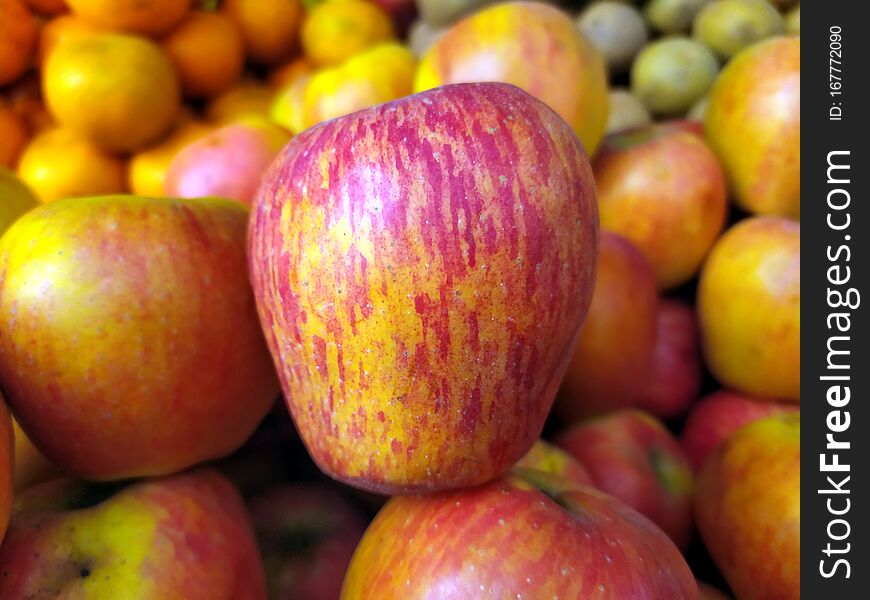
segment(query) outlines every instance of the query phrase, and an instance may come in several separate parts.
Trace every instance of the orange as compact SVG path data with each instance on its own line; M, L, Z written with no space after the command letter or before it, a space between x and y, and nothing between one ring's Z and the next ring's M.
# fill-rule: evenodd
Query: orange
M49 15L51 16L61 14L68 10L68 8L66 0L25 0L32 10L43 15Z
M43 203L67 197L120 193L124 191L124 162L121 158L105 153L87 140L69 129L56 128L45 131L32 139L21 156L18 167L18 173L22 180L32 188Z
M0 166L13 167L20 153L27 141L28 135L27 128L22 118L16 114L8 102L5 98L0 98Z
M378 6L364 0L333 0L316 5L308 14L302 26L302 44L306 54L314 63L321 65L332 65L340 63L363 50L379 42L392 39L394 35L392 24L386 12Z
M175 127L168 137L158 144L131 157L128 170L128 186L132 194L143 196L164 196L164 183L169 166L179 151L212 130L212 127L201 121L193 119L186 119Z
M134 33L157 37L167 33L180 23L189 13L193 0L66 0L74 13L97 25L110 30Z
M68 14L60 16L49 21L42 27L39 38L37 53L37 64L43 65L50 51L60 43L102 31L100 27L75 15Z
M0 0L0 85L5 85L15 80L23 74L30 65L35 51L38 35L38 30L34 17L21 0Z
M272 91L264 85L254 80L243 80L227 92L215 98L207 105L205 113L208 120L215 123L225 123L251 116L268 117L273 97Z
M247 55L253 62L268 65L276 64L287 58L297 46L299 28L304 12L301 0L223 0L220 7L238 26L244 39Z
M285 88L289 86L296 80L305 75L310 75L314 70L314 66L306 57L297 57L297 58L278 66L271 70L268 75L268 83L271 88L277 90Z
M99 146L111 152L128 152L137 150L155 142L170 128L176 117L180 104L180 92L178 78L172 63L160 47L147 39L123 34L99 33L71 39L57 46L48 56L43 73L44 98L49 109L59 123L83 134Z
M240 33L233 21L224 14L215 12L195 11L177 28L162 41L162 46L172 60L179 74L184 94L195 98L210 97L225 91L235 83L241 75L244 64L244 43Z

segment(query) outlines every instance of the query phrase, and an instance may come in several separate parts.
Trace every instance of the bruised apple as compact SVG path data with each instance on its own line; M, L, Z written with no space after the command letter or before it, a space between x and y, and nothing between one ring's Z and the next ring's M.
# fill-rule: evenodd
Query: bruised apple
M598 229L591 169L582 147L568 124L543 103L514 86L496 82L445 86L319 124L291 140L267 172L249 226L249 261L260 318L299 434L322 471L358 488L390 493L432 490L480 484L500 474L526 453L539 436L589 304L594 277Z
M384 507L367 530L354 555L344 581L342 600L381 598L465 600L473 598L596 599L697 600L698 586L678 549L656 525L615 498L588 486L578 485L540 471L524 470L521 474L500 479L478 487L426 495L393 497Z
M602 55L580 31L567 13L555 7L539 2L513 2L500 3L475 13L454 25L432 45L422 59L417 72L414 90L419 91L450 83L485 81L500 81L517 85L548 104L573 127L589 154L593 155L604 133L608 114L608 92L606 66Z
M214 198L187 200L122 196L61 200L40 206L16 221L0 240L0 381L18 422L41 451L65 471L87 479L105 480L170 473L232 452L249 437L278 394L277 381L257 319L246 270L245 239L248 210L236 202Z
M615 234L602 231L596 283L590 308L563 383L556 405L556 412L564 421L573 422L588 416L634 405L644 391L651 372L656 335L656 312L658 297L652 268L640 251L625 239Z
M239 494L228 481L212 470L206 469L128 484L89 484L60 478L34 487L16 498L9 530L0 551L0 598L71 598L91 600L114 598L135 598L143 600L266 600L264 572L249 520Z

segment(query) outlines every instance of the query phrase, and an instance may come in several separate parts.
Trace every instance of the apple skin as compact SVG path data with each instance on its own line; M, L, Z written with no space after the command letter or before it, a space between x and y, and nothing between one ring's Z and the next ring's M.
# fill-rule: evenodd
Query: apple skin
M54 480L34 487L15 499L12 521L0 551L0 598L74 598L84 600L110 598L135 598L145 600L266 600L265 579L253 532L241 498L229 482L209 468L132 484L117 484L88 484L64 479Z
M721 161L738 204L744 209L757 214L786 216L798 219L800 214L800 36L775 37L755 44L737 54L725 67L711 89L705 117L705 130L707 139Z
M265 565L270 598L274 600L335 600L341 594L342 574L346 571L356 547L369 522L355 507L329 488L314 484L286 484L266 491L249 501L249 510Z
M594 482L588 470L582 464L569 454L556 446L542 440L538 440L527 454L517 462L514 468L534 469L543 471L579 485L594 486Z
M665 290L679 286L694 276L724 226L727 210L727 189L725 177L717 159L702 138L690 132L685 125L654 125L610 135L604 141L593 163L602 228L623 236L637 246L652 264L659 288Z
M415 496L398 496L391 499L369 527L355 553L344 582L341 600L380 598L463 600L471 598L595 598L618 600L672 600L697 598L697 585L680 552L657 526L613 497L590 487L580 486L539 471L524 470L525 478L505 477L475 488Z
M9 521L13 489L13 476L14 436L11 417L2 393L0 391L0 542L2 542Z
M500 82L445 86L317 125L292 140L266 174L249 227L250 270L260 317L292 416L309 453L325 473L350 485L385 494L426 491L479 484L496 477L522 457L539 437L590 301L598 242L595 194L588 160L572 129L544 104L518 88Z
M589 155L594 155L605 131L609 108L607 74L603 57L591 42L582 35L569 15L556 7L539 2L524 2L512 1L484 8L453 25L433 44L422 58L417 73L414 89L419 91L450 83L486 81L500 81L516 85L548 104L573 127Z
M675 418L685 413L698 396L701 388L702 370L699 335L696 314L694 308L681 300L671 299L662 299L658 304L656 324L656 337L652 361L651 374L646 386L637 403L637 407L663 419Z
M602 230L594 293L581 335L568 368L555 409L561 420L571 423L588 416L635 405L644 390L651 372L656 335L656 313L658 298L652 267L639 250L621 236Z
M724 390L720 390L703 397L690 411L680 436L680 442L695 472L699 471L709 456L735 432L743 426L755 420L773 415L789 412L795 412L799 409L792 403L778 401L750 396L741 393Z
M232 452L248 438L278 395L278 384L256 316L253 296L247 280L245 243L248 209L236 202L214 198L190 200L110 196L62 200L38 207L14 223L0 241L0 380L16 418L36 446L61 469L85 479L106 480L170 473Z
M681 550L687 546L692 532L692 510L691 503L694 479L691 467L680 445L664 425L652 416L635 409L628 409L593 418L569 428L556 437L555 443L583 464L588 470L598 488L614 496L650 519L663 529Z
M798 600L800 596L800 412L773 416L752 422L738 430L706 463L699 476L694 506L699 532L714 561L739 600Z
M781 217L753 217L742 221L731 227L715 244L702 270L698 286L697 306L704 357L708 368L723 386L754 395L800 401L800 223Z
M178 152L169 165L164 184L164 191L169 197L188 198L215 196L236 200L247 205L252 204L262 175L280 150L290 140L290 135L282 129L265 121L251 119L243 122L232 123L205 134Z

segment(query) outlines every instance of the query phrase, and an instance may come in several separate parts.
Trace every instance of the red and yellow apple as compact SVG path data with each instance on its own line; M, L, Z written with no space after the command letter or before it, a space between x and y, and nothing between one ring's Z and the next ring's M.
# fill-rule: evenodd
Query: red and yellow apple
M664 425L652 416L633 408L596 417L567 429L557 436L555 443L584 465L598 488L614 496L650 519L664 530L681 549L687 547L692 531L692 509L693 475L691 467L680 445Z
M546 472L571 482L582 485L594 486L593 480L589 472L582 464L569 454L558 447L543 440L538 440L527 454L515 464L514 469L533 469Z
M164 193L169 197L188 198L215 196L236 200L249 206L254 199L262 175L280 150L290 140L290 135L282 129L266 121L252 118L245 121L230 124L200 136L175 155L167 169L164 185Z
M37 207L15 222L0 240L0 382L19 423L40 450L63 470L86 479L105 480L170 473L232 452L248 438L277 396L278 385L257 318L247 276L245 244L248 209L236 202L214 198L187 200L112 196L62 200Z
M741 51L727 64L711 90L705 117L705 130L707 139L721 161L737 203L747 211L764 215L777 215L800 218L800 36L785 36L757 43Z
M697 398L701 387L702 369L698 328L696 314L692 306L680 300L672 299L664 299L658 304L656 324L656 337L653 353L651 373L644 389L637 402L637 407L663 419L675 418L683 414Z
M248 502L252 521L265 567L270 598L274 600L336 600L340 595L343 575L347 569L355 549L366 528L367 520L360 511L341 496L328 488L312 484L288 484L265 491Z
M375 518L358 546L346 575L341 598L347 600L382 598L465 600L472 598L599 598L603 600L642 598L649 600L697 600L698 586L678 549L657 526L610 495L586 486L579 486L540 471L524 470L522 477L503 478L478 487L426 495L393 497Z
M695 275L724 224L727 210L726 182L717 158L701 138L688 131L685 125L666 125L650 126L610 135L606 138L593 164L596 182L602 228L622 235L641 250L653 266L659 288L668 289L681 285Z
M590 308L556 403L556 412L564 421L573 422L587 416L627 407L635 404L644 391L651 372L656 335L656 313L658 298L653 270L641 252L625 239L615 234L602 230L595 287Z
M753 217L737 223L716 242L702 270L698 286L697 305L703 350L708 368L723 386L754 395L800 401L800 224L782 217Z
M500 81L517 85L546 103L571 125L590 155L594 154L605 131L608 113L608 88L605 62L599 51L580 32L569 15L556 7L540 2L511 1L485 8L458 22L434 43L422 58L416 75L415 90L420 91L451 83Z
M706 463L699 476L695 501L695 513L699 531L708 550L736 596L741 600L798 600L800 596L800 413L791 413L757 420L739 429Z
M792 402L781 402L765 398L760 398L726 390L719 390L704 397L695 405L689 413L680 435L680 442L694 470L698 472L709 457L735 432L743 426L755 420L778 414L798 411L797 407Z
M497 83L448 85L317 125L290 141L266 174L249 225L250 270L260 317L297 430L322 471L350 485L384 493L415 492L480 484L495 477L519 460L539 437L590 301L598 242L596 205L589 161L571 128L545 104L512 85Z
M38 485L15 499L12 519L0 552L0 598L74 598L84 600L133 597L144 600L266 600L265 576L253 533L243 502L234 487L214 471L205 469L163 478L125 484L90 484L60 479Z

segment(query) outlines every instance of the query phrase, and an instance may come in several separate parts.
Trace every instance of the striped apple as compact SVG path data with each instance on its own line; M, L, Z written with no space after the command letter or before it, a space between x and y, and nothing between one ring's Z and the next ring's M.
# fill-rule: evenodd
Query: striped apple
M598 221L593 182L587 156L570 126L542 102L510 84L486 83L444 86L317 125L290 141L266 174L249 225L249 258L258 311L292 416L311 455L326 474L360 488L388 493L434 490L478 484L494 478L525 454L539 436L590 302L598 244Z

